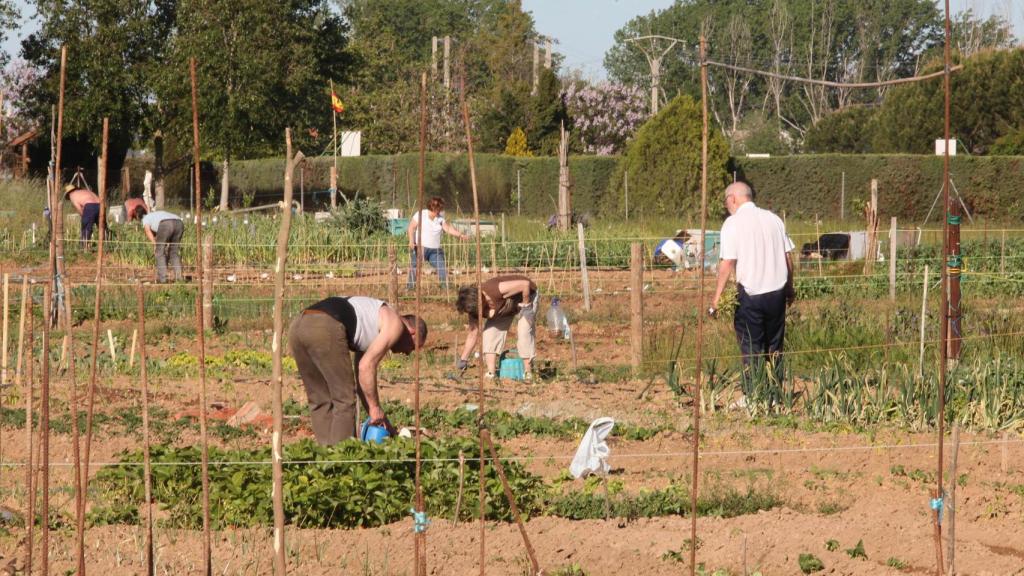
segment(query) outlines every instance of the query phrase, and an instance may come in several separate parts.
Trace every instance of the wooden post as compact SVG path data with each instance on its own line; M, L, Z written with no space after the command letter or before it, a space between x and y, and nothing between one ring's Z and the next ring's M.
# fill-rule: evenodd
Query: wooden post
M213 258L213 238L211 234L204 238L202 253L203 267L206 272L203 277L202 290L203 325L204 329L208 330L212 329L214 324L213 309L213 294L214 286L212 270Z
M1009 438L1009 434L1007 431L1003 431L1002 435L1001 450L1001 472L1005 475L1009 473L1009 456L1008 452Z
M398 304L397 270L397 258L396 247L390 240L387 247L387 252L388 264L386 273L387 279L387 300L390 305L395 306Z
M111 329L107 329L108 342L111 358L113 363L116 364L116 350L114 338Z
M578 245L580 264L580 269L582 286L584 297L584 309L589 312L591 309L591 303L589 279L587 267L587 263L583 224L578 222L577 226L578 238Z
M230 188L229 184L230 180L229 175L229 163L227 159L224 159L222 165L222 171L220 199L219 209L223 212L228 211L229 205L229 194Z
M923 275L922 300L920 322L920 338L919 361L919 373L923 381L924 373L925 340L926 334L927 308L927 304L929 276L929 268L927 264L924 266Z
M291 207L293 195L293 173L296 165L304 159L302 152L292 153L292 144L290 128L285 129L286 150L286 165L284 177L284 196L282 206L282 218L277 240L273 320L274 330L272 344L273 429L272 440L272 494L274 517L273 543L274 551L274 572L276 576L284 576L287 572L284 526L285 522L283 498L283 376L282 365L283 359L282 342L283 338L285 277L287 262L287 253L291 222Z
M87 505L92 436L94 419L95 395L98 378L98 361L101 319L101 302L105 248L105 235L101 233L99 237L96 262L94 305L90 375L86 404L86 429L82 461L83 506ZM107 191L107 181L106 174L108 162L109 118L104 118L103 126L99 175L97 180L100 203L100 229L105 231L106 221ZM158 180L158 192L162 194L162 180Z
M41 472L40 479L41 501L41 526L40 563L41 573L45 576L49 576L49 552L50 548L49 535L50 500L50 457L49 453L50 441L50 326L49 319L52 315L53 288L51 283L45 283L44 288L44 309L41 352L42 350L40 394L40 460Z
M869 203L865 206L866 228L867 236L864 269L864 275L872 274L877 253L878 216L877 212L878 202L878 184L877 179L871 179L871 195Z
M158 130L154 135L154 181L153 185L154 189L154 196L153 201L155 209L163 209L165 202L165 192L163 163L164 155L163 137L162 132Z
M200 384L199 405L201 447L202 506L203 516L203 574L207 576L212 575L212 538L210 522L210 502L207 417L207 399L205 349L204 312L200 297L196 304L199 376ZM195 210L196 244L197 248L203 246L202 230L203 226L202 213L200 173L200 150L198 108L198 87L196 75L196 60L193 56L190 60L191 97L193 128L193 183ZM204 278L204 268L201 256L197 254L197 282L201 293Z
M338 172L336 165L330 168L330 204L332 213L337 207Z
M897 217L893 216L891 220L889 239L890 249L889 274L889 293L890 301L896 302L897 246L898 240Z
M1005 258L1006 236L1006 231L1004 227L1001 234L1001 243L1000 266L1000 274L1005 276Z
M132 335L129 355L128 362L129 368L132 368L134 364L137 347L138 339L138 329L133 329Z
M642 364L643 352L643 247L640 242L632 242L631 247L631 351L631 364L634 370L639 370Z
M34 369L35 359L33 354L34 342L34 326L33 305L26 278L23 282L23 321L27 313L28 325L28 341L27 360L25 364L24 397L26 418L24 431L27 450L25 473L26 472L25 484L27 488L27 518L32 520L26 521L25 554L25 574L32 574L33 560L36 492L35 479L35 456L33 425L34 418L33 395ZM46 318L42 321L46 324Z
M421 429L421 368L422 350L418 338L414 338L414 399L413 403L415 432L414 509L414 514L425 514L425 504L421 476L422 468ZM420 93L420 124L417 207L424 207L427 136L427 79L424 72L421 76ZM414 571L417 576L427 576L426 530L417 528L414 533ZM418 264L415 281L415 314L418 318L422 317L421 304L423 264L422 258ZM417 236L415 244L423 247L422 239L424 227L422 220L416 230Z
M444 86L446 90L450 88L451 84L450 62L451 46L451 36L445 35L443 42L443 76Z
M823 275L823 256L821 252L820 237L820 223L817 213L815 216L815 236L817 247L817 254L818 256L817 261L818 267L819 277Z
M956 538L955 534L957 505L956 500L957 478L957 469L958 455L960 443L960 432L959 425L954 424L952 441L953 443L949 482L949 503L946 507L947 511L948 540L947 544L948 570L948 574L955 575L955 564Z
M140 383L142 403L143 450L144 500L145 519L144 529L145 535L144 539L146 576L154 576L155 565L154 561L153 516L152 475L150 457L151 442L150 435L149 408L149 396L146 357L145 334L145 312L143 288L141 283L136 283L138 325L137 332L142 334L139 344L140 362Z
M564 121L560 124L559 164L558 199L558 212L557 219L558 229L563 232L569 230L572 222L572 206L570 186L570 176L568 162L568 134L564 127Z

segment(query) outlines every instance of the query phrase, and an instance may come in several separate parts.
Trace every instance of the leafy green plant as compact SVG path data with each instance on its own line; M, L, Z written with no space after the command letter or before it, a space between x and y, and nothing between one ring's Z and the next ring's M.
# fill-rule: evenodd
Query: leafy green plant
M862 559L869 559L865 551L863 541L864 540L860 539L855 547L846 550L847 555L855 559L859 558Z
M891 557L886 560L886 565L893 568L902 570L907 567L907 563L904 561L896 557Z
M798 563L800 570L803 574L811 574L815 572L823 571L825 569L824 565L820 559L810 553L801 553L798 558Z
M830 551L834 551L839 550L840 544L837 540L833 539L829 539L825 544L826 550Z

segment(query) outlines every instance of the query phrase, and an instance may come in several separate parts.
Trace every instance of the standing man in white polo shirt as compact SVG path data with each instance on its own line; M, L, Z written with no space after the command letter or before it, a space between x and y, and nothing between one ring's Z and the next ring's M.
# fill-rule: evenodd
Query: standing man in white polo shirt
M736 182L727 187L725 193L726 206L730 215L723 224L721 232L721 260L718 270L718 280L712 308L717 310L722 293L731 275L735 270L738 295L738 306L735 313L734 325L745 368L749 368L751 361L771 361L780 382L783 374L781 356L784 344L786 307L795 297L790 251L794 249L794 244L786 233L784 224L778 216L754 205L752 189L746 183Z
M407 287L410 291L414 289L416 280L416 271L418 264L418 251L421 247L423 251L423 260L430 263L435 269L442 287L447 286L447 276L445 256L441 243L442 231L463 240L468 238L445 220L443 212L444 208L444 200L439 197L432 197L428 203L427 208L412 216L408 229L408 236L411 259L411 266L408 279ZM417 230L422 226L421 234Z

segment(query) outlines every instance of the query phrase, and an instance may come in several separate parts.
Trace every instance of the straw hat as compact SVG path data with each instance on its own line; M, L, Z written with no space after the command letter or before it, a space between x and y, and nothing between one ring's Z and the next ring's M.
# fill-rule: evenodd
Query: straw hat
M63 195L65 198L73 191L77 189L77 187L72 184L67 184L64 188L64 195Z

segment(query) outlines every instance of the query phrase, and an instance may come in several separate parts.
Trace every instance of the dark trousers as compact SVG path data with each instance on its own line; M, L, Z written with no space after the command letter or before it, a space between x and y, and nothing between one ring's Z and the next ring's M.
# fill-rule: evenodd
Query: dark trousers
M312 427L318 443L330 446L355 435L357 384L345 326L327 314L303 312L293 320L289 332L289 344L308 397Z
M786 297L784 289L764 294L748 295L743 287L738 286L738 305L734 318L734 327L737 339L742 355L745 370L751 369L752 364L756 368L765 362L773 362L777 380L781 383L783 372L782 356L785 332Z
M183 232L183 224L181 220L168 219L160 222L154 235L155 239L155 254L158 283L166 282L168 264L172 268L175 280L181 281L182 277L182 269L180 255L180 245Z
M81 215L80 244L84 250L87 243L91 238L94 227L99 223L100 209L100 203L88 203L83 206L83 210Z

